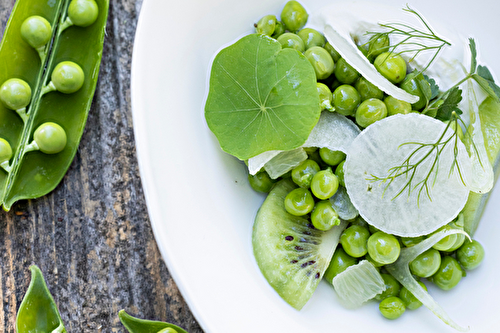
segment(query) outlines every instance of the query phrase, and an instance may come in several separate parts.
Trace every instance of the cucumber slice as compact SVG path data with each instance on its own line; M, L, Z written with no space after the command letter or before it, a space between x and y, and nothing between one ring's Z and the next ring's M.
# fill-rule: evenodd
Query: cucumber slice
M315 229L309 221L302 217L293 216L285 211L284 204L285 196L292 190L296 188L295 184L290 180L282 180L275 185L262 205L256 217L253 230L252 241L255 258L262 273L269 283L282 298L293 307L300 310L310 298L320 282L337 246L340 235L347 223L342 221L340 225L326 232Z

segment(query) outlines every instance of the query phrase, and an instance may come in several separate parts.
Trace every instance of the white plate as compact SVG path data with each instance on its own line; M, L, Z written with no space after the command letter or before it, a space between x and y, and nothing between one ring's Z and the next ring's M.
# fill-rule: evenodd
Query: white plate
M286 332L360 332L365 330L391 332L453 332L425 308L409 311L396 321L387 321L379 314L376 301L354 311L344 309L337 303L334 290L323 281L308 304L299 312L284 303L263 278L253 258L251 244L251 233L254 216L264 197L253 192L248 184L244 165L220 150L218 143L206 125L203 112L209 66L214 53L223 46L252 31L252 24L264 14L279 13L285 0L186 0L182 1L144 0L136 35L132 71L132 100L135 135L141 174L150 216L158 245L172 275L198 321L207 333ZM430 287L432 294L457 322L471 327L471 332L491 332L500 326L498 301L500 297L500 261L496 257L500 250L500 205L500 187L496 186L476 237L486 246L487 255L483 265L469 274L453 291L445 292ZM481 60L498 74L500 70L498 59L500 52L498 33L500 29L500 3L494 0L454 1L419 0L411 4L426 17L457 28L475 37L481 53ZM325 0L302 0L310 12L331 1ZM403 7L406 1L380 1Z

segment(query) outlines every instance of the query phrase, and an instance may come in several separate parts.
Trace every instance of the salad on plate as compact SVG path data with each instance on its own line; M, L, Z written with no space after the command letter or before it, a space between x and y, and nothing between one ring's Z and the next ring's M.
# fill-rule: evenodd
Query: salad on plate
M459 331L469 330L466 325L456 323L426 290L429 282L444 290L452 289L483 261L485 250L482 244L473 238L498 170L500 146L500 91L489 69L478 61L478 47L473 38L467 39L442 27L434 28L410 5L400 10L367 3L336 4L311 14L296 0L285 4L280 16L266 15L255 22L255 33L245 36L219 52L213 61L205 110L206 121L224 151L247 163L251 188L268 195L255 217L252 238L254 256L263 275L274 289L288 304L299 310L307 303L322 279L331 284L343 306L354 309L371 300L379 301L380 314L391 320L424 305L444 322Z

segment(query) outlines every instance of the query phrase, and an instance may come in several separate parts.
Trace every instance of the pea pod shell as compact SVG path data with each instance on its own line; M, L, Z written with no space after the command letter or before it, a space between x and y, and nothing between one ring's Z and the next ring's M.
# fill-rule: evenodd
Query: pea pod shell
M9 191L5 195L3 205L8 210L17 200L36 198L46 195L58 185L74 159L84 128L96 86L102 54L109 3L109 0L96 0L100 12L95 23L85 28L74 26L65 29L60 36L56 37L55 45L50 58L47 71L44 76L44 86L49 83L51 74L55 66L62 61L72 61L76 63L83 69L85 76L83 87L73 94L64 94L57 92L52 92L45 95L40 99L37 111L33 116L29 132L31 139L35 130L43 123L50 121L57 123L67 132L67 145L59 154L48 155L38 151L28 153L22 156L15 174L9 184ZM68 8L69 1L65 1L64 11ZM66 15L62 17L63 21Z
M56 305L48 289L41 271L36 265L30 267L32 275L30 284L21 304L16 319L16 331L19 333L42 332L65 333L66 331L58 310Z
M131 333L157 333L167 328L171 328L175 329L179 333L188 333L184 329L172 324L164 322L147 320L136 318L128 314L122 309L119 313L119 318L122 323L127 329Z

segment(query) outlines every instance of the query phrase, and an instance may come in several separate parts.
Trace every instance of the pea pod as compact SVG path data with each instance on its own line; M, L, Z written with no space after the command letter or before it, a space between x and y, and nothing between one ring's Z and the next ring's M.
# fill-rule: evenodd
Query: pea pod
M30 267L32 275L30 284L19 309L16 320L16 331L19 333L39 332L56 333L67 333L56 305L48 289L43 277L43 274L37 266L34 265Z
M30 86L32 94L30 103L27 107L24 116L21 111L9 109L4 103L0 103L0 137L9 143L14 153L11 159L0 168L0 203L6 211L18 200L36 198L44 195L53 190L62 179L74 158L83 132L97 82L97 78L102 54L109 0L18 0L9 20L0 48L0 84L12 78L22 79ZM52 39L43 50L34 47L41 38L28 38L21 34L21 25L31 16L39 16L48 21L52 28ZM47 131L47 124L58 130ZM46 138L47 142L38 142L39 138ZM64 78L73 77L69 81Z
M184 329L172 324L164 322L156 321L145 320L133 317L128 314L122 309L119 313L120 320L127 330L131 333L188 333Z

